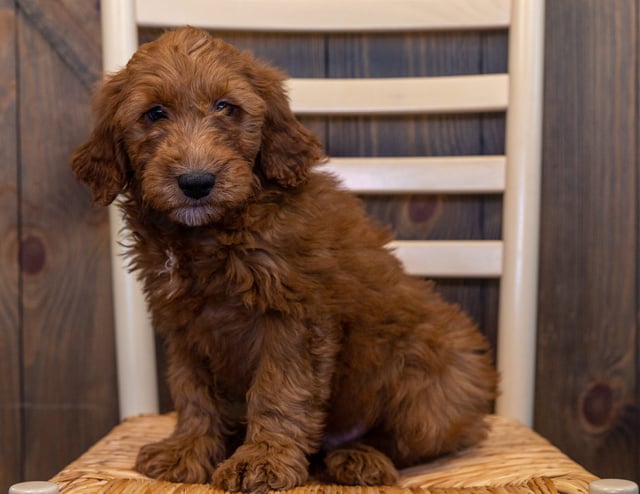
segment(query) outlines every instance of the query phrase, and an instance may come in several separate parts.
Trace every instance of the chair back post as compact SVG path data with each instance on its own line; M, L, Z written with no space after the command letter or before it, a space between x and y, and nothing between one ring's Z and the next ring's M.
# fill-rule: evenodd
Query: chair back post
M536 349L539 222L541 167L543 66L544 0L513 0L511 29L509 39L510 102L507 117L506 153L507 161L503 224L503 272L500 291L497 364L501 374L501 394L496 405L496 413L518 419L528 426L532 426L534 409Z
M117 362L119 406L121 419L144 413L157 413L159 409L154 337L153 332L147 311L143 309L146 305L140 283L133 274L123 267L124 260L122 244L127 240L123 239L124 225L122 217L117 205L112 205L109 211L111 247L111 257ZM123 68L138 46L137 26L135 18L135 6L133 0L101 0L103 63L104 74Z

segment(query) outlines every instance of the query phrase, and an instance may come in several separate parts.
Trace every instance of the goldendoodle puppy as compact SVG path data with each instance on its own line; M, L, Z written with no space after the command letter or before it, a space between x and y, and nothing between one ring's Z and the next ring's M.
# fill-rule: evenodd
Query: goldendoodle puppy
M321 466L323 478L346 484L394 484L398 469L473 444L486 434L483 417L495 395L496 379L487 343L464 313L443 301L428 283L408 276L386 245L391 235L366 218L358 198L341 189L335 178L312 168L325 159L319 142L291 113L280 72L200 30L188 28L170 32L141 47L124 69L108 78L95 97L96 125L88 141L75 152L71 163L77 178L91 188L95 200L107 205L122 193L122 210L131 233L130 263L142 280L155 328L165 339L169 362L168 379L178 416L176 431L167 440L141 448L136 467L151 477L174 481L207 483L232 491L259 491L290 488L306 482L311 458Z

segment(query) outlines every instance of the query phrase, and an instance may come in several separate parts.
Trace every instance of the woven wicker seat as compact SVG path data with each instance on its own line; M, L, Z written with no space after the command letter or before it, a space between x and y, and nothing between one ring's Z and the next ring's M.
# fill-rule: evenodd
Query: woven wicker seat
M485 494L550 493L583 494L588 492L588 485L595 477L567 457L543 438L515 420L495 415L489 417L492 432L485 441L474 448L422 465L401 471L401 487L348 487L311 482L290 492L298 494L397 494L412 492L416 493L451 494L459 492ZM167 483L148 479L132 469L138 449L147 442L160 440L171 433L175 424L175 414L145 415L127 419L80 458L58 474L53 480L59 484L62 493L91 493L100 492L124 494L149 493L173 494L182 492L191 494L222 492L209 486Z

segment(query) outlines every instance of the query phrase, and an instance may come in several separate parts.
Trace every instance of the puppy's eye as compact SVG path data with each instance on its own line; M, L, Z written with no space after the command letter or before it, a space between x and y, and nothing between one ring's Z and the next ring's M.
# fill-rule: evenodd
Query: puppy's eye
M228 115L230 116L234 114L238 107L234 105L225 100L218 100L214 105L214 111L217 112L224 112Z
M167 119L168 115L165 109L161 106L155 106L147 111L143 116L150 122L155 122L162 119Z

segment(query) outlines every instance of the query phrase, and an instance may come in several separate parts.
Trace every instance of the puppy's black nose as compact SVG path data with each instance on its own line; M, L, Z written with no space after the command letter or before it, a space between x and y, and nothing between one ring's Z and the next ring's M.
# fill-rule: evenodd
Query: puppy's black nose
M214 186L215 184L215 177L212 173L196 172L183 174L177 177L178 183L180 188L187 197L194 199L199 199L208 195Z

